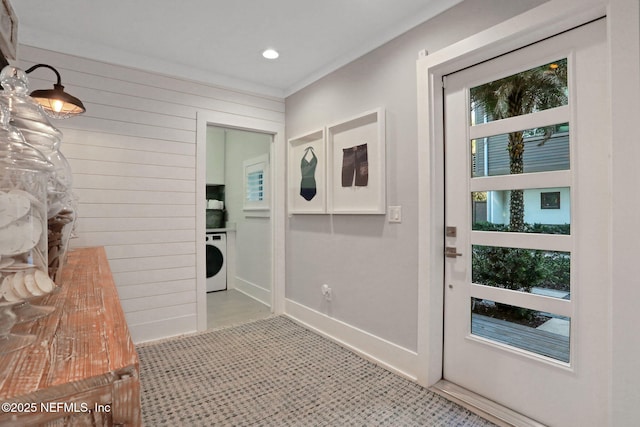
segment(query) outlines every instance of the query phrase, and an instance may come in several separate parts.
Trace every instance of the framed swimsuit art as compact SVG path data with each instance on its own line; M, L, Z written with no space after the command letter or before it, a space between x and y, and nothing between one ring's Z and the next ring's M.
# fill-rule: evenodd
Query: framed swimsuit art
M327 198L326 183L326 167L327 163L324 130L319 130L294 138L290 139L288 143L288 191L289 213L298 214L319 214L326 213L326 202Z

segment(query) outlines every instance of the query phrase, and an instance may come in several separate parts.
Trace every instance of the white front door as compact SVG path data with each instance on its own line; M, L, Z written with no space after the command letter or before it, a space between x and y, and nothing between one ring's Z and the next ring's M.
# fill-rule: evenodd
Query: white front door
M606 426L608 384L607 379L608 300L609 250L609 150L606 22L602 19L445 77L445 139L446 245L449 252L445 259L444 378L545 424L555 426Z

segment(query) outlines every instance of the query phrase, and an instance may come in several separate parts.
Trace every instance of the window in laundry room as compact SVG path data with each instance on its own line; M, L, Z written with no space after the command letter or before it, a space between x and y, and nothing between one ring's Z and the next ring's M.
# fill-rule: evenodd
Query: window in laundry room
M265 210L269 209L269 181L268 176L269 156L267 154L243 161L244 171L244 184L245 194L243 208L245 210Z

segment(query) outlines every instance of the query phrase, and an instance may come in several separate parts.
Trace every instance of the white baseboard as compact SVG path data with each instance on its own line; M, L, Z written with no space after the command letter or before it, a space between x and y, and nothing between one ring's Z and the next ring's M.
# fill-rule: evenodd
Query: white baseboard
M146 323L129 325L130 334L135 345L145 342L154 341L171 337L194 333L197 329L197 319L196 315L185 316Z
M239 291L256 300L270 307L271 305L271 292L253 283L236 276L234 289Z
M288 299L285 299L285 316L326 337L366 359L417 383L418 359L417 353L399 346L367 332L340 321Z

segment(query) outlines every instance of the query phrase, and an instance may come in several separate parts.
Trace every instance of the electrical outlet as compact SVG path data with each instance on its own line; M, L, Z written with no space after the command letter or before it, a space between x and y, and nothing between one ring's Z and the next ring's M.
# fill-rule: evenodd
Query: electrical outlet
M321 287L321 291L327 301L331 301L332 295L332 290L327 284L323 284Z

